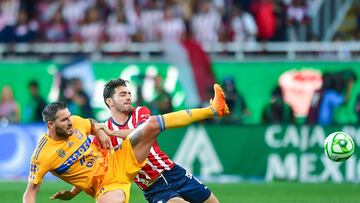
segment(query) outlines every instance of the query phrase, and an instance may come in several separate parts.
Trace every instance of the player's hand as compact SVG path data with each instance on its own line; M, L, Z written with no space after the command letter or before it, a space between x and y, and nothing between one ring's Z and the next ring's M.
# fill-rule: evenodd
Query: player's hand
M96 131L102 130L109 136L113 134L114 132L114 131L109 129L106 125L107 124L101 123L96 123L95 126Z
M108 133L104 132L106 131L102 129L97 131L96 135L99 141L100 145L102 149L107 149L109 150L113 148L111 141L111 140Z
M60 191L56 193L52 196L49 198L52 200L58 199L63 200L71 200L75 195L70 191Z
M125 130L117 130L113 131L113 134L111 135L124 139L135 129L129 129Z

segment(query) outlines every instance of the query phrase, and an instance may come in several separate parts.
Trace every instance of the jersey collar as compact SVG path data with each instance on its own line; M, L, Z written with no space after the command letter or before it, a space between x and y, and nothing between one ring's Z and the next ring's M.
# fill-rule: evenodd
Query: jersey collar
M113 117L110 118L111 122L117 126L122 127L124 127L129 121L132 116L131 117L132 112L130 112L126 121L122 124L117 123L113 118Z

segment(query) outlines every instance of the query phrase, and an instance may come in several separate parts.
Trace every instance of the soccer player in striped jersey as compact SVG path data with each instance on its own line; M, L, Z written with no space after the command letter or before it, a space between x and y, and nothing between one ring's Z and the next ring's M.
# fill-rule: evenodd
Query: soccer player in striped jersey
M58 192L51 199L61 199L66 200L72 198L82 190L96 198L97 202L129 202L129 191L131 182L146 163L147 157L157 137L162 130L183 127L195 122L215 117L216 116L222 117L230 113L225 100L225 96L223 91L219 85L214 85L215 94L214 98L210 103L210 107L195 109L191 109L155 116L151 116L142 124L131 130L127 130L124 132L132 132L123 140L120 147L116 147L105 155L99 157L105 159L110 159L99 167L99 163L92 171L106 171L106 167L110 169L105 175L103 179L96 178L95 181L91 174L83 174L83 179L87 179L87 184L76 184L76 182L66 181L74 185L73 190ZM124 86L120 86L112 90L110 96L105 96L105 101L111 110L117 109L120 113L119 103L131 109L131 99L129 90ZM170 176L164 172L147 184L147 187L158 188L154 190L167 190L160 181L164 181L168 186L175 184L169 180ZM24 196L24 202L32 202L39 188L38 183L41 181L35 177L36 182L29 178L29 183ZM170 200L174 202L186 202L175 190L165 194L154 192L154 199L160 198ZM174 171L173 177L178 178L175 175L185 176L189 179L176 179L183 181L180 183L194 187L194 179L191 174L186 173L183 169ZM117 130L115 134L123 138L123 134L128 134ZM185 185L184 190L187 191L193 191L198 188L187 188ZM57 165L55 168L47 167L47 170L56 172ZM82 158L78 157L71 162L78 163ZM102 159L91 159L93 164ZM74 174L65 173L66 177L70 177ZM36 170L30 170L34 172L30 174L36 176ZM81 164L76 164L77 168ZM63 176L57 174L61 178ZM188 192L187 195L192 194ZM161 194L161 196L156 195Z
M204 185L183 168L172 161L160 148L156 140L155 139L146 158L146 163L136 176L134 181L143 192L146 199L150 202L197 202L217 203L218 201L214 194ZM111 112L111 116L106 122L108 128L112 130L116 130L133 129L145 122L151 117L151 112L148 108L141 106L133 108L131 105L131 93L126 85L126 81L122 79L118 79L108 82L105 86L103 94L104 100ZM123 142L122 138L111 136L112 145L116 148ZM130 183L127 188L128 194L130 191ZM98 144L96 137L93 142Z
M213 193L204 185L183 168L172 161L160 148L156 140L151 147L148 155L146 159L146 164L139 172L135 178L134 181L137 185L144 193L145 198L150 202L157 202L161 201L166 202L184 202L184 200L191 202L201 202L214 203L218 201ZM120 78L109 82L105 85L103 95L106 105L110 108L111 116L106 123L110 130L133 129L145 122L151 116L151 112L147 107L141 106L133 108L131 105L131 93L126 85L126 81ZM111 138L113 146L118 146L122 143L122 138L112 136ZM94 142L96 143L97 139L95 138ZM165 186L161 185L165 182Z

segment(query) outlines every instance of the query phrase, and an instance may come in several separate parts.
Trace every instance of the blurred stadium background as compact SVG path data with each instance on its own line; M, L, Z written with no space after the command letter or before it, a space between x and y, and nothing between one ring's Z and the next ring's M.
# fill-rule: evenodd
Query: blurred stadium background
M156 114L207 105L212 94L211 87L214 82L222 84L225 89L232 114L229 118L201 123L185 128L163 132L159 139L160 145L175 161L194 173L200 179L209 184L221 202L360 202L360 152L356 149L354 155L344 163L332 163L323 154L323 141L328 134L334 131L346 131L353 137L357 147L360 147L360 83L360 1L354 0L133 0L0 0L0 192L1 202L20 202L25 188L31 154L45 128L40 116L41 109L46 103L58 100L67 102L73 114L105 120L109 115L102 98L102 87L108 80L119 77L129 80L135 105L146 105ZM48 197L56 191L71 188L50 175L40 189L38 202L49 202ZM139 189L134 186L131 203L145 202ZM92 202L90 198L82 194L71 202Z

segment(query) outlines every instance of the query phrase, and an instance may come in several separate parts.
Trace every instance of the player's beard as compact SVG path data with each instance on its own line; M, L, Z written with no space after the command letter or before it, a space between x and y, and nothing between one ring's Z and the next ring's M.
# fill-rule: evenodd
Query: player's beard
M127 114L131 112L132 110L132 106L130 105L128 106L122 105L116 102L114 102L115 105L114 106L117 112L121 112Z
M63 138L68 138L72 133L72 129L71 132L68 132L66 128L65 130L61 128L56 126L55 129L56 135Z

